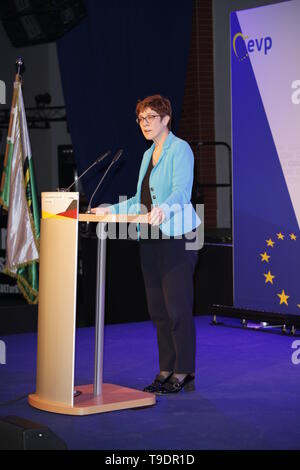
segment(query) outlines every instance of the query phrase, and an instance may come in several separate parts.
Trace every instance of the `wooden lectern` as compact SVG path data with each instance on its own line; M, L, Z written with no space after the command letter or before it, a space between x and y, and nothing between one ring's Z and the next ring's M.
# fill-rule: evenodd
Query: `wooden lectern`
M109 222L148 222L145 215L110 215L79 214L79 193L61 192L42 193L42 208L40 253L37 366L36 392L28 397L29 404L36 408L51 412L74 415L85 415L129 408L154 405L156 395L112 384L103 384L103 337L104 323L106 247L105 228ZM96 317L95 338L95 367L94 384L76 386L76 394L74 387L76 306L78 235L78 222L99 223L100 232L98 239Z

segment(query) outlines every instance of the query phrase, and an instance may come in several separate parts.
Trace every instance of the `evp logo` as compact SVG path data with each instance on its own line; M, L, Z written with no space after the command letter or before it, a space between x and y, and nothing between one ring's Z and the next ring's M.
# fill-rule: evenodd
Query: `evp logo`
M6 104L6 86L4 82L5 81L0 80L0 104Z
M272 48L272 38L268 36L254 39L249 39L249 37L244 35L240 32L235 34L232 43L233 49L235 54L239 61L241 61L249 57L249 53L255 53L253 52L263 53L267 55L269 50Z

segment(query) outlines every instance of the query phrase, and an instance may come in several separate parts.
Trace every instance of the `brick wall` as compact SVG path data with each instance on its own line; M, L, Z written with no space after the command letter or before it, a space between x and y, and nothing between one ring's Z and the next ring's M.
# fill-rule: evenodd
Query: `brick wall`
M191 39L182 111L178 132L179 137L191 142L215 141L214 122L214 79L213 56L213 32L212 9L212 0L194 0ZM205 228L216 228L217 220L217 204L215 188L200 186L206 184L216 184L215 146L203 146L199 147L193 146L195 158L195 182L199 187L198 201L205 203Z

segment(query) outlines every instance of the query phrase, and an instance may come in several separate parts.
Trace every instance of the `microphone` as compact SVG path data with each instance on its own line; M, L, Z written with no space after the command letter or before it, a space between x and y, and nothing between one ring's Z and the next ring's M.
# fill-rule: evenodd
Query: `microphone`
M123 149L121 149L116 153L107 169L103 175L101 179L93 193L90 199L86 213L90 214L91 212L91 205L95 195L97 192L103 181L110 169L117 161L119 159L123 152Z
M69 191L72 186L79 180L94 166L99 163L107 157L111 152L110 150L109 150L95 160L80 176L69 186L64 190L65 192Z

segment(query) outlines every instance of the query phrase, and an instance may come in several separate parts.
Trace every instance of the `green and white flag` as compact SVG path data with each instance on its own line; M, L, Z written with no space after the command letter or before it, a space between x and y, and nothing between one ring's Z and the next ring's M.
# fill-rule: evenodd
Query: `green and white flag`
M0 203L8 212L7 236L6 245L6 262L4 273L16 278L20 290L29 303L34 304L38 302L38 271L40 230L39 225L39 209L33 169L31 150L22 93L21 81L18 74L14 85L14 89L3 171L2 176L0 194Z

